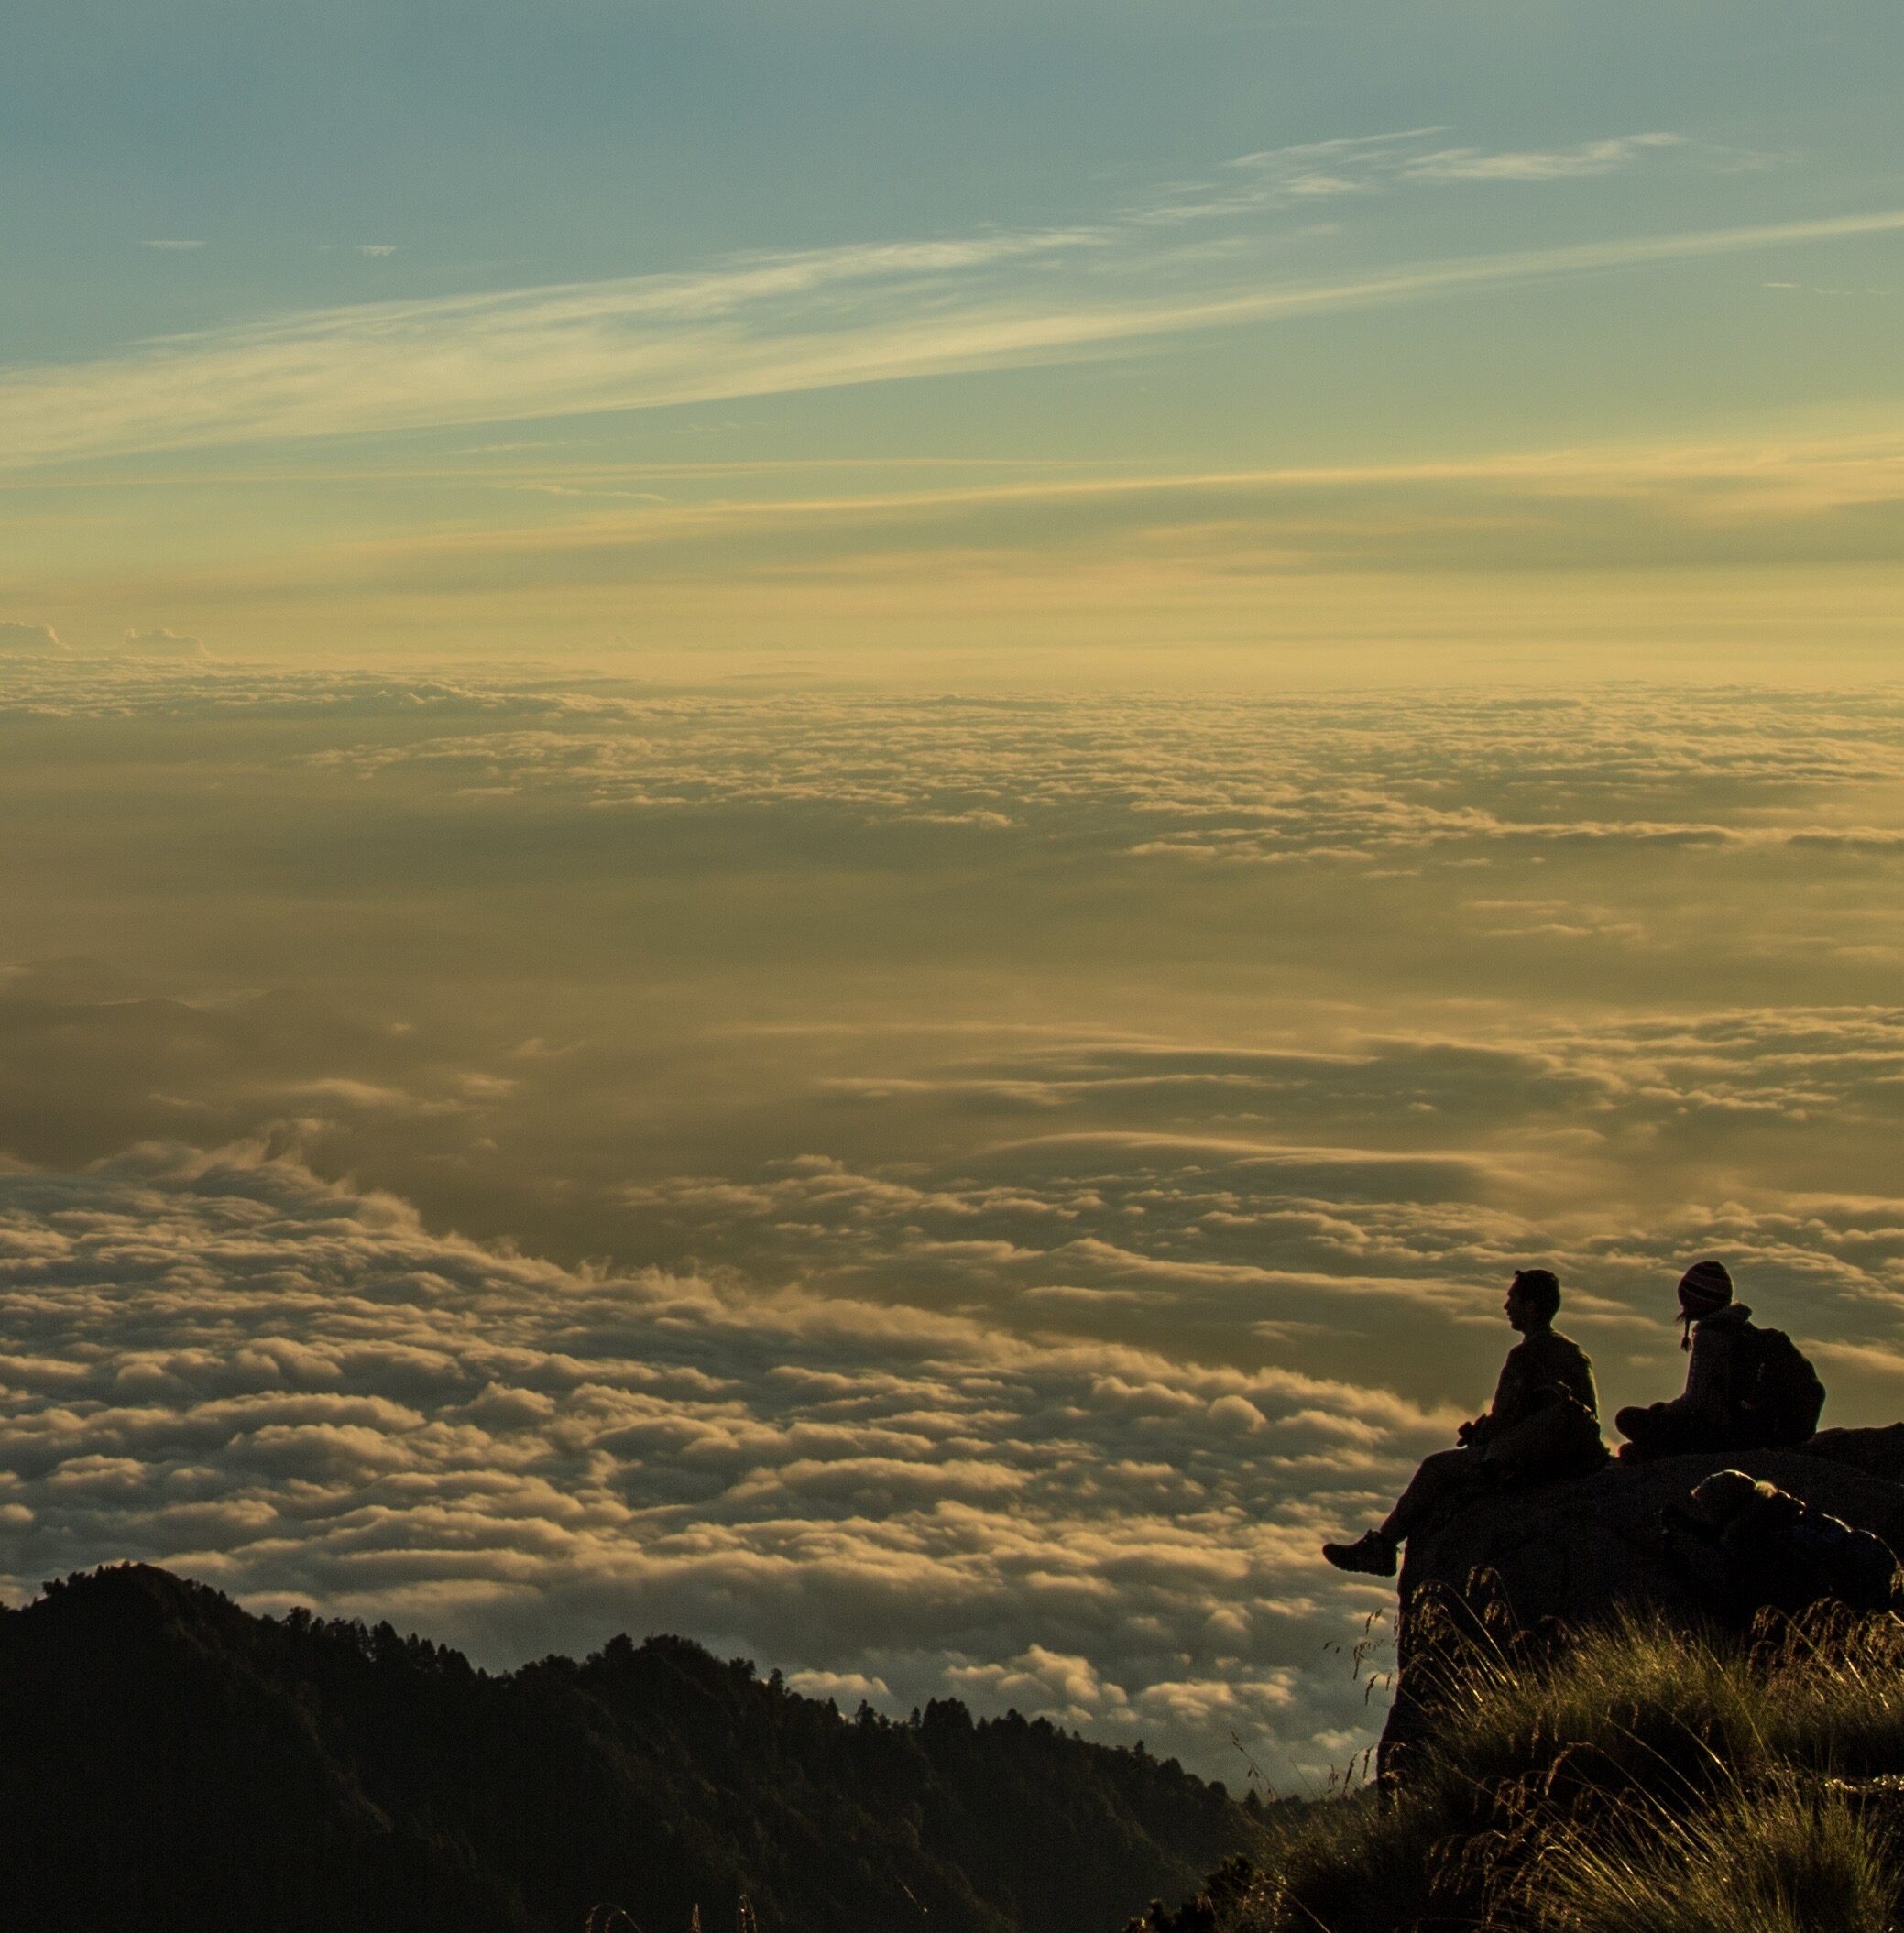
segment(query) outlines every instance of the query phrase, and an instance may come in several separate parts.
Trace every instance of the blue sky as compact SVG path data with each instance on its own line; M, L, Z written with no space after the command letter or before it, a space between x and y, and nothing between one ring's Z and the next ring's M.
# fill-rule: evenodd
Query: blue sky
M1904 303L1904 172L1894 137L1900 27L1888 6L1370 5L924 6L557 5L25 7L0 93L0 154L15 188L0 215L0 453L27 540L0 552L0 594L15 620L111 631L165 620L213 626L233 647L448 636L468 614L408 619L335 597L378 572L312 544L510 539L529 498L567 497L579 531L611 507L731 496L735 464L885 465L846 493L903 492L938 462L1140 479L1316 467L1434 465L1620 447L1660 461L1722 445L1741 475L1764 453L1889 435L1898 420ZM615 613L570 584L547 630L584 648L614 635ZM1632 547L1635 569L1700 562L1665 536ZM213 563L269 596L208 605ZM679 473L664 487L602 469L659 464ZM1896 554L1867 529L1851 549L1867 564ZM822 507L842 494L837 475L799 488Z
M1615 232L1812 216L1896 203L1897 15L1883 5L1355 5L1062 4L1015 7L577 5L38 6L15 9L0 145L9 175L7 349L35 358L272 308L677 270L727 251L817 247L1085 221L1256 150L1426 126L1446 128L1448 145L1543 152L1662 128L1710 151L1637 191L1616 169L1553 196L1425 196L1367 227L1371 255L1404 241L1421 256ZM133 248L166 239L202 241L193 261Z

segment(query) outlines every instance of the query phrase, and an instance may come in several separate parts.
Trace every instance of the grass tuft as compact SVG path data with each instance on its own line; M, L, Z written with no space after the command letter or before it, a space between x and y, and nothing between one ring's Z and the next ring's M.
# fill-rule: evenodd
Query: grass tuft
M1617 1807L1592 1826L1561 1826L1525 1875L1519 1890L1526 1925L1571 1933L1889 1933L1899 1888L1890 1833L1864 1817L1847 1795L1789 1777L1738 1790L1724 1802L1691 1816L1645 1796Z
M1219 1933L1383 1933L1458 1928L1507 1933L1891 1933L1904 1895L1904 1622L1835 1613L1796 1623L1765 1622L1747 1636L1690 1630L1640 1615L1550 1646L1536 1660L1479 1633L1447 1641L1431 1667L1436 1717L1399 1791L1369 1790L1269 1820L1253 1866L1229 1872L1181 1925ZM1180 1916L1160 1916L1157 1933L1175 1933Z

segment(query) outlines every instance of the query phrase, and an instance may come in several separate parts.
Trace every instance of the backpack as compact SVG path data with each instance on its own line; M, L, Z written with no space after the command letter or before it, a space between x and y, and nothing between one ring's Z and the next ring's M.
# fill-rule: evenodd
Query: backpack
M1811 1364L1782 1330L1753 1327L1746 1328L1740 1337L1739 1361L1734 1382L1734 1399L1742 1435L1748 1440L1739 1447L1790 1447L1805 1442L1815 1433L1826 1393Z
M1787 1534L1788 1547L1800 1567L1811 1574L1825 1594L1856 1611L1874 1612L1890 1609L1896 1586L1896 1561L1888 1546L1873 1533L1851 1527L1834 1516L1808 1508Z

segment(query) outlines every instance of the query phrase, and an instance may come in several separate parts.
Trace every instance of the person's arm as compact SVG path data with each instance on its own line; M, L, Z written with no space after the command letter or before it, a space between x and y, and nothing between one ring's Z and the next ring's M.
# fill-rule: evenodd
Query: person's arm
M1592 1415L1598 1419L1597 1392L1590 1359L1576 1348L1570 1351L1561 1371L1560 1385Z
M1477 1444L1521 1421L1531 1406L1526 1356L1526 1346L1523 1341L1510 1349L1503 1363L1490 1406L1470 1427L1468 1441Z
M1685 1391L1673 1407L1703 1414L1719 1415L1724 1413L1729 1394L1734 1338L1721 1329L1702 1322L1694 1327Z

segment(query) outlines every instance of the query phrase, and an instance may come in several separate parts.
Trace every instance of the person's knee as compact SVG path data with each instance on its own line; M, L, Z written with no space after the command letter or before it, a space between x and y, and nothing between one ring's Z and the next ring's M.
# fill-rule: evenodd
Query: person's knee
M1464 1448L1455 1448L1432 1453L1424 1458L1407 1490L1416 1498L1441 1496L1461 1487L1479 1467L1479 1458L1476 1453Z
M1654 1443L1671 1439L1683 1432L1685 1420L1668 1404L1657 1403L1648 1405L1632 1405L1620 1409L1614 1415L1614 1428L1620 1435L1636 1442Z

